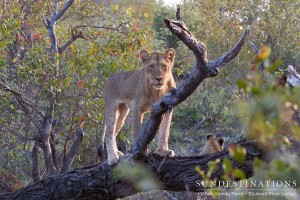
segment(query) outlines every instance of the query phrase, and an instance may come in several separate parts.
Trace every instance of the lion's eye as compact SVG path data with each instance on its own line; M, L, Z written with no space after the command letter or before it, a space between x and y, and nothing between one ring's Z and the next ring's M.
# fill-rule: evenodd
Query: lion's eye
M165 72L167 70L167 66L165 65L163 65L162 68Z
M154 65L152 64L148 67L150 67L150 69L154 69Z

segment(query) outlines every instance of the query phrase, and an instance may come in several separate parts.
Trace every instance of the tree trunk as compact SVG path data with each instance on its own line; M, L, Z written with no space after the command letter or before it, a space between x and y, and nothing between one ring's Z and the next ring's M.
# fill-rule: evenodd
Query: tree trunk
M40 136L41 147L43 151L46 169L47 175L53 175L57 173L57 170L54 164L53 155L56 152L52 152L50 141L51 140L50 136L51 137L52 128L54 111L54 105L53 103L49 103L51 104L48 111L44 118L42 128L39 132Z
M33 182L36 182L40 180L41 179L40 175L39 162L39 147L37 143L38 142L35 142L32 150L32 176Z
M61 171L61 173L65 173L70 170L69 169L73 161L76 154L77 153L82 142L85 134L79 125L77 125L75 131L76 137L68 153L64 156L63 165Z

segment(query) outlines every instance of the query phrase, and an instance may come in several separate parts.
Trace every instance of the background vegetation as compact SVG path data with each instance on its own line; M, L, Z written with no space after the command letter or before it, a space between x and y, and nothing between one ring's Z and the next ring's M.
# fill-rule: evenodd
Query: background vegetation
M55 28L57 40L60 47L71 39L72 35L81 34L85 36L71 43L65 51L57 53L53 62L49 34L43 23L41 14L48 18L52 17L54 1L39 1L5 0L0 2L0 151L0 179L15 189L32 182L33 150L36 145L36 137L39 130L36 120L42 121L41 115L46 114L53 102L54 108L51 137L56 150L57 168L61 168L64 157L76 138L76 126L81 127L85 134L81 145L74 159L71 169L97 163L96 149L102 124L104 111L103 104L103 87L108 76L118 71L139 69L138 52L143 48L162 51L171 47L176 49L176 60L173 72L178 85L188 74L194 58L185 46L172 36L163 23L164 18L175 19L176 8L165 6L162 1L151 1L130 0L126 1L92 0L77 0L57 23ZM224 136L227 144L232 143L245 134L259 136L273 142L281 129L280 120L280 108L287 100L299 106L299 91L275 88L273 82L279 74L272 70L268 71L268 86L264 87L258 71L259 62L249 44L246 44L238 57L224 68L218 76L205 82L190 98L175 108L171 129L170 146L178 155L197 155L205 141L205 135L212 133ZM248 24L252 29L248 39L259 47L266 45L270 48L271 55L262 57L268 64L278 71L286 69L287 65L300 66L300 24L299 20L300 6L298 1L289 0L283 1L249 0L237 1L185 0L181 7L182 17L190 31L207 45L209 59L215 59L234 45ZM297 173L299 181L299 161L279 157L274 162L257 164L257 168L271 172L264 178L271 178L284 168L291 169L284 172L291 177ZM128 147L131 145L129 119L127 119L120 138ZM41 177L48 177L43 155L40 148L38 162ZM299 139L299 127L293 125L289 132L293 138ZM197 126L203 119L207 119L203 126ZM59 9L65 4L62 0Z

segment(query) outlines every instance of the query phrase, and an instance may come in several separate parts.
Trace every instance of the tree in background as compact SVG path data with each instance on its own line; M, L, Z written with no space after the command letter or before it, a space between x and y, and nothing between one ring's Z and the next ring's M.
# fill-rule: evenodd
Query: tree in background
M151 37L149 30L140 20L146 21L150 18L145 12L142 17L129 5L121 7L116 3L108 6L92 1L33 1L1 1L1 29L0 44L1 58L0 69L1 73L0 90L1 113L0 117L1 136L1 168L15 171L26 179L31 172L34 182L49 175L67 172L75 159L77 165L91 163L95 163L96 136L103 117L102 88L107 76L119 70L135 69L137 65L136 53ZM39 155L43 149L43 157Z

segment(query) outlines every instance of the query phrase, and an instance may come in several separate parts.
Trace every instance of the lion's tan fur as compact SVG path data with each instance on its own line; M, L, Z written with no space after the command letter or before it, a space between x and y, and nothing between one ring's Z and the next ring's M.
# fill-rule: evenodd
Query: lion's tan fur
M143 65L141 70L127 71L117 73L112 75L108 78L104 92L104 99L106 111L105 116L105 127L107 131L106 145L108 157L108 164L111 165L117 162L122 152L118 151L116 143L116 136L122 127L129 110L133 110L132 123L133 140L135 139L141 128L144 113L150 111L152 104L161 98L173 88L177 86L176 85L172 75L172 69L175 55L175 51L172 49L168 49L165 53L155 52L151 53L146 50L142 50L140 53L140 57ZM160 127L159 132L158 150L163 153L168 152L168 142L169 130L172 113L165 115ZM105 132L104 132L101 138L103 144Z
M199 155L203 155L210 154L222 151L223 150L223 146L224 140L223 138L219 138L213 135L209 135L207 138L206 144L205 145Z

